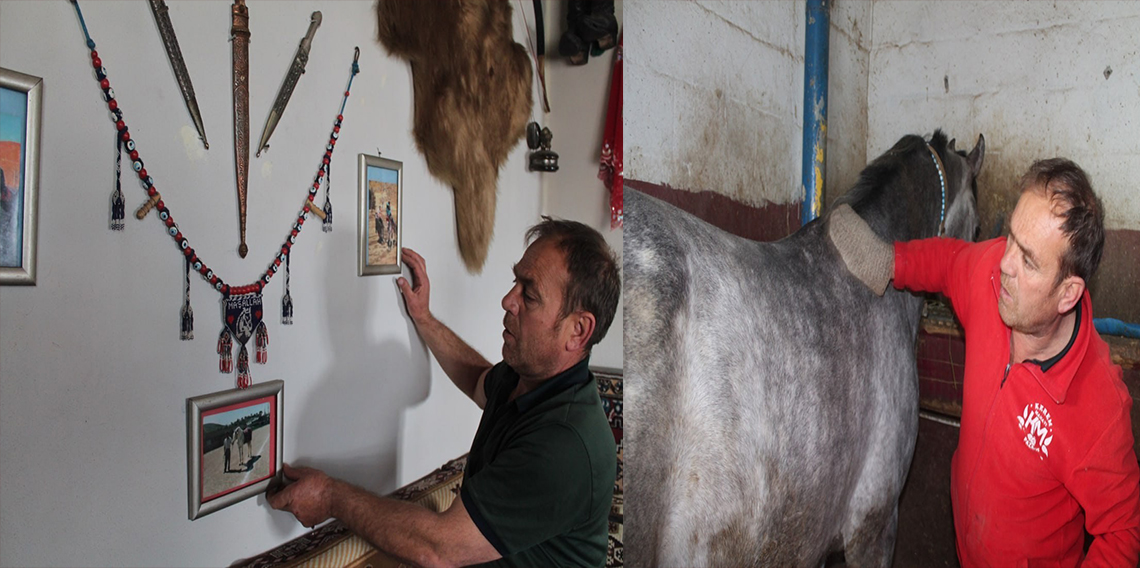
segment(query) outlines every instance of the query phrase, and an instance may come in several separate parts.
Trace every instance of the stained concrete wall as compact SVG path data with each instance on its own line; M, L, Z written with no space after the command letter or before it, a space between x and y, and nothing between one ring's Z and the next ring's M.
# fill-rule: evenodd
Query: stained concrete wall
M626 3L627 29L626 87L631 94L626 116L627 178L692 191L710 190L746 205L787 204L803 201L801 168L805 2L662 2L631 0ZM867 79L870 44L871 2L838 1L831 10L831 66L827 160L828 188L847 188L865 164Z
M84 15L145 163L196 252L230 283L247 284L261 273L280 244L320 160L349 72L354 45L361 47L360 73L355 79L333 161L331 193L337 220L330 234L310 220L294 248L290 287L295 309L293 326L278 323L284 276L275 277L264 295L270 339L268 364L251 366L255 382L285 379L284 460L318 466L377 492L388 492L468 450L480 416L480 410L453 386L427 352L407 317L392 275L357 277L357 153L382 154L404 163L403 241L427 257L434 313L493 362L501 358L501 298L512 285L511 267L523 254L523 233L541 214L540 176L526 171L526 144L517 146L501 170L495 236L482 275L468 274L457 253L452 191L430 175L411 137L412 83L407 62L389 57L375 41L374 2L251 2L251 133L256 137L313 9L324 13L307 66L267 154L251 160L247 259L239 259L231 125L229 2L169 2L170 10L212 145L206 152L197 141L147 5L139 2L83 2ZM37 285L0 288L0 566L224 566L277 545L306 531L288 514L270 511L260 495L192 522L187 519L186 398L234 387L234 376L219 374L216 341L221 325L219 296L197 276L190 278L196 340L178 341L183 289L183 260L153 214L141 222L129 216L124 233L108 230L109 199L114 183L114 129L94 78L80 25L70 2L0 1L0 65L44 79ZM130 215L144 194L126 172L122 183ZM527 37L516 12L516 42Z
M1017 200L1016 181L1034 160L1059 156L1071 158L1086 170L1105 207L1109 233L1101 269L1092 286L1096 313L1140 322L1140 270L1136 261L1140 252L1140 198L1135 181L1140 174L1140 139L1135 135L1140 122L1140 40L1134 32L1140 21L1140 4L1123 2L893 2L875 1L868 96L868 155L872 157L888 149L903 133L929 133L939 126L968 149L981 133L986 137L985 165L978 184L982 237L992 236L999 221L1007 218Z

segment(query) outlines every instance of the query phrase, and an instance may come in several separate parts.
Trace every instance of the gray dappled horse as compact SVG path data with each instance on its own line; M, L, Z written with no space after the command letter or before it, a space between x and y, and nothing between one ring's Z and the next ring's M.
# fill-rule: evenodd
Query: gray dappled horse
M892 560L899 498L912 457L917 431L918 383L914 350L922 299L892 288L878 298L849 273L827 236L826 218L815 220L781 241L762 243L735 237L665 203L634 191L626 192L624 345L626 361L626 495L625 556L630 566L820 566L830 552L843 550L849 566L888 566ZM907 136L863 170L856 185L835 203L849 203L880 237L895 241L937 236L943 205L946 236L973 239L976 231L975 182L985 152L982 136L968 157L937 130L928 144L944 163L946 197L944 206L938 166L922 137Z

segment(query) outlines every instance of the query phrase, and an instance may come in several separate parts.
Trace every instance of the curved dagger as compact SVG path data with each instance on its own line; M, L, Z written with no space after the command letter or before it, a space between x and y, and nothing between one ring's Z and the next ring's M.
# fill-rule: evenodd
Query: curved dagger
M168 8L163 0L149 0L150 5L167 54L184 100L195 126L206 149L209 148L202 119L196 99L193 87L171 22L168 13Z
M231 31L233 72L233 105L236 179L239 204L240 228L241 240L238 251L240 257L245 258L248 248L245 241L246 231L246 212L247 180L249 159L248 80L248 46L250 34L248 26L248 11L244 0L235 0L232 9L232 26Z
M311 15L311 21L306 34L301 40L290 68L280 88L274 104L263 130L258 150L256 156L260 157L261 152L268 149L268 141L282 116L300 76L304 73L315 32L322 22L322 15L320 11L314 11Z

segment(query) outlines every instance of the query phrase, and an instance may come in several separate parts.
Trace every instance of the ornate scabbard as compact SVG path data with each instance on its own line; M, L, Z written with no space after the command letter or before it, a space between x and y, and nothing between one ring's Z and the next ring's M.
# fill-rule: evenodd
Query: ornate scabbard
M168 15L168 8L163 0L148 0L154 14L157 26L174 73L185 103L201 139L206 149L209 147L204 128L203 122L192 85L172 24Z
M314 11L311 16L310 25L306 34L301 40L292 63L283 83L280 88L276 99L263 130L257 153L258 158L262 151L268 149L268 142L287 105L300 77L305 71L313 37L322 20L322 14L318 11Z
M248 69L248 46L250 35L248 24L248 11L244 0L235 0L232 9L232 26L231 31L233 72L233 105L236 180L239 205L240 227L240 236L241 240L238 251L240 257L244 258L249 250L246 243L246 220L247 208L246 204L249 160Z

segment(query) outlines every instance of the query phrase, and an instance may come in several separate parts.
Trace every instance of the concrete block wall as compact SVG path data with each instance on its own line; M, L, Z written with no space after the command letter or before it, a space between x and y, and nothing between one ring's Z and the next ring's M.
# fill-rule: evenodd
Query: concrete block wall
M666 198L716 224L738 233L733 226L786 224L785 219L796 220L803 196L801 168L805 2L662 2L626 1L627 28L626 88L631 94L626 116L627 178L637 187ZM865 162L867 65L869 57L870 1L837 2L832 9L831 58L832 69L828 140L828 187L848 188ZM748 206L747 214L729 220L725 208ZM798 220L773 234L778 238L798 227ZM667 188L693 193L708 192L715 195L671 195Z

